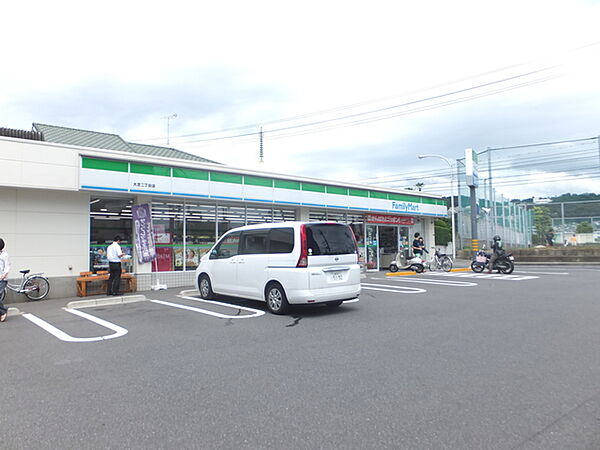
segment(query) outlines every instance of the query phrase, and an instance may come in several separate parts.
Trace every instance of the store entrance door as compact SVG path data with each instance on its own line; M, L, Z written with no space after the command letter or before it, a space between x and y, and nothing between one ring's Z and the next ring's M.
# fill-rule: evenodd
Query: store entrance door
M391 262L394 261L398 252L398 245L399 241L398 236L398 226L387 226L379 225L379 269L385 269L389 267Z

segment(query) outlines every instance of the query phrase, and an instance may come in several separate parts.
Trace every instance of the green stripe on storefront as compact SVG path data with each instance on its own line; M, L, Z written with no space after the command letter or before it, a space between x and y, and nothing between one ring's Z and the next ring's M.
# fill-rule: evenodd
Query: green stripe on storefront
M349 189L349 194L350 196L365 197L369 198L369 191L365 190L355 189Z
M307 183L302 183L302 190L305 191L316 192L320 192L325 193L326 190L324 185L313 184Z
M301 183L299 182L284 180L275 179L274 182L274 187L277 188L289 189L300 190L301 188Z
M418 197L407 195L398 194L390 193L389 195L389 199L391 200L400 201L404 201L418 203L420 202L420 198Z
M376 191L369 191L369 195L371 198L386 199L386 200L388 199L388 195L389 194Z
M217 172L210 172L210 181L238 184L243 184L243 179L242 175L232 174Z
M244 176L244 184L249 185L258 186L269 187L273 187L273 179L261 177L249 176Z
M128 162L109 160L82 157L82 168L104 170L123 172L128 172Z
M334 186L326 186L326 192L331 194L344 195L348 195L348 190L349 189L340 187Z
M208 171L180 168L173 168L173 177L200 180L209 180L209 175Z
M130 169L131 173L134 173L150 175L167 176L171 176L171 169L170 167L150 165L144 164L134 163L130 163Z

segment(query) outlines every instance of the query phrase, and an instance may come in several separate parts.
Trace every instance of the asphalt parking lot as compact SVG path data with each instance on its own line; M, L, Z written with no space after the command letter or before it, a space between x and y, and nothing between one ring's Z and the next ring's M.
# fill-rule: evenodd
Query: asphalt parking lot
M2 448L386 448L529 449L600 448L600 267L518 267L512 275L430 272L409 276L386 276L385 272L371 273L364 279L361 299L338 307L296 307L286 316L270 315L262 303L222 297L216 302L201 302L195 292L178 289L145 293L147 300L127 304L65 309L68 299L15 304L22 314L10 316L0 327L3 346L2 381Z

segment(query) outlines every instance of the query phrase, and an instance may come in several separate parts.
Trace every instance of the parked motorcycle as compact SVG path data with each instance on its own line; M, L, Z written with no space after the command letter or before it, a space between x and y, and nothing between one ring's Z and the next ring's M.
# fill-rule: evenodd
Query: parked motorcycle
M509 274L514 271L514 256L510 253L504 252L503 254L499 255L494 263L492 270L497 270L498 273ZM491 253L485 253L484 249L482 249L477 252L475 260L471 264L471 268L474 272L479 273L483 272L485 269L489 270L489 264L491 256Z
M412 270L417 273L422 273L424 270L424 260L418 256L415 256L407 260L400 252L396 256L395 260L390 263L389 270L392 272L396 272L401 269L404 270Z

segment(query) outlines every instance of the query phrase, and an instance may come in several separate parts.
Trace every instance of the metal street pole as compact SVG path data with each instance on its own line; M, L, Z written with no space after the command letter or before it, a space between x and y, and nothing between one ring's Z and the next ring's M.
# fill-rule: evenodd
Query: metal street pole
M455 222L455 214L454 191L454 187L453 166L450 160L442 155L432 154L425 154L423 155L418 155L419 159L430 157L438 158L444 160L449 166L451 170L450 178L451 184L451 191L450 195L451 199L451 217L452 239L452 255L453 259L456 259L456 245Z
M177 118L177 114L175 113L168 116L161 117L161 119L166 119L167 121L167 140L166 145L169 145L170 143L169 139L170 135L170 120L176 118Z

